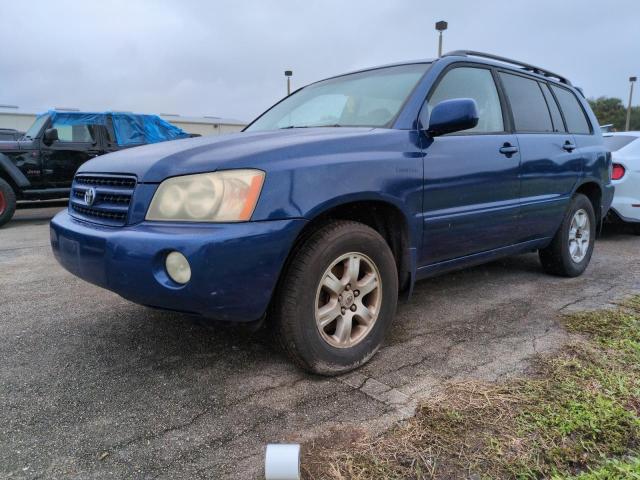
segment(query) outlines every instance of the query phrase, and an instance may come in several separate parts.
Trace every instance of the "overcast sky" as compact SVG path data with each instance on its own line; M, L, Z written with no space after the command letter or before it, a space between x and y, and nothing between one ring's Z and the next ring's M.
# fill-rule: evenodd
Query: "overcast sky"
M640 75L640 0L512 0L502 1L460 0L312 0L198 1L194 0L58 1L6 0L0 5L0 104L16 104L24 110L40 111L53 107L76 107L86 110L128 110L153 113L178 113L184 115L213 115L249 120L285 94L284 69L293 69L295 87L332 75L362 67L436 56L437 38L433 22L444 19L450 23L444 39L444 49L474 49L520 59L566 75L590 97L605 95L627 98L629 75ZM633 103L640 104L640 87Z

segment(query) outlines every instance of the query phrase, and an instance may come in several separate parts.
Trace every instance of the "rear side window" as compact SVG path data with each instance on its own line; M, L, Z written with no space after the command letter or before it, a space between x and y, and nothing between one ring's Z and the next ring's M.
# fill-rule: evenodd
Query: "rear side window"
M554 130L556 132L566 132L563 120L558 106L556 101L551 92L547 84L541 83L540 82L540 86L546 99L547 105L551 114Z
M522 132L554 132L551 116L543 93L537 81L516 75L509 74L501 72L500 77L508 97L514 119L516 130Z
M422 125L428 125L428 120L431 110L439 103L445 100L461 98L471 98L475 100L478 109L479 121L477 126L464 132L473 133L492 133L504 131L504 127L501 106L496 86L491 71L487 69L468 67L459 67L448 71L438 84L428 100L427 107L422 109L421 116Z
M574 93L566 89L552 85L551 87L559 103L563 113L567 126L569 132L577 134L591 134L591 128L588 120L585 115L584 111Z

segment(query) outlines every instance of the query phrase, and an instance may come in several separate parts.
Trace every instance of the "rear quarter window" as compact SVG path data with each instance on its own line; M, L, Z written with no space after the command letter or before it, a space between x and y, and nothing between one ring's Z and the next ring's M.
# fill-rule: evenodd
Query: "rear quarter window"
M550 85L557 99L565 119L568 131L575 134L591 134L592 132L590 124L581 105L580 104L574 93L567 89L554 85Z

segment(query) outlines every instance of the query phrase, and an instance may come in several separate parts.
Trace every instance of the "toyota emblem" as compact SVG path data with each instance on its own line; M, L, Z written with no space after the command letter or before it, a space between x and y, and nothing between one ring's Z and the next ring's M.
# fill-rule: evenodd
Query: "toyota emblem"
M90 188L85 191L84 196L84 200L87 206L91 206L94 204L96 197L96 192L94 188Z

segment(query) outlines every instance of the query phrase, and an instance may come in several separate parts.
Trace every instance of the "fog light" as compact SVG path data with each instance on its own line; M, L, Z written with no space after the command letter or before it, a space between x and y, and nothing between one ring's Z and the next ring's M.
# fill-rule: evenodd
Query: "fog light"
M180 284L184 284L188 283L191 277L191 270L188 261L184 255L176 251L173 251L167 255L165 263L166 270L171 279Z

